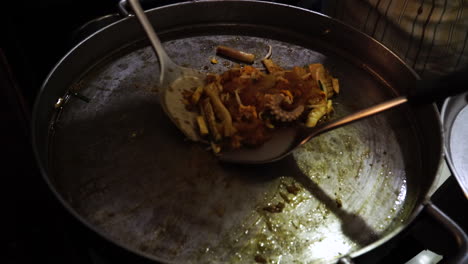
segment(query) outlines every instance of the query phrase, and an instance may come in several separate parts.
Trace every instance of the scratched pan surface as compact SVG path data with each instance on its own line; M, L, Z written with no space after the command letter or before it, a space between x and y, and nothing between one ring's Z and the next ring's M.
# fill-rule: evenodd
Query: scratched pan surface
M126 249L158 261L180 263L244 263L248 262L289 263L328 263L347 255L355 257L373 249L398 233L420 212L422 202L435 177L440 155L440 139L437 114L432 106L417 108L403 107L320 136L279 163L255 167L242 167L220 164L204 146L186 141L163 113L158 102L158 69L156 57L146 41L145 36L134 19L125 19L99 32L78 46L58 65L44 85L35 108L34 141L40 164L52 190L70 211L85 224L98 233ZM390 52L371 39L328 18L311 12L282 5L256 2L202 2L179 4L152 10L148 14L160 34L169 55L176 63L209 72L222 72L236 63L215 55L215 45L226 45L256 54L259 59L272 47L272 59L285 68L317 62L323 63L341 82L342 91L334 100L334 118L392 97L401 92L416 76ZM278 14L298 19L283 23L277 21ZM54 104L59 97L69 98L61 107L54 109ZM251 17L245 13L261 9L261 17ZM76 92L87 98L89 103L75 96L66 96ZM217 57L219 64L210 64L211 57ZM262 67L258 60L253 66Z

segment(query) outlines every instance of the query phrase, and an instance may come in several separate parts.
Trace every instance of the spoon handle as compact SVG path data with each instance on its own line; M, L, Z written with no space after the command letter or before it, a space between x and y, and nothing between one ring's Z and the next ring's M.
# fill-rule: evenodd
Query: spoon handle
M313 137L325 132L347 125L354 122L383 112L405 103L409 100L404 96L399 97L395 98L376 105L372 106L351 114L345 116L336 120L326 123L319 127L311 128L313 132L300 143L302 144L308 141Z
M168 70L168 68L175 65L169 57L165 51L164 47L156 34L152 25L149 21L141 6L139 2L141 0L128 0L129 3L141 25L146 33L155 52L159 60L160 70L161 73L160 78L160 83L162 83Z
M310 134L300 143L302 144L308 141L313 137L325 132L354 122L388 110L407 102L414 104L429 103L433 103L439 100L464 92L468 90L468 68L464 68L464 69L454 72L442 77L432 79L418 80L416 81L414 89L406 96L401 96L370 107L351 114L336 120L326 123L319 127L311 129Z

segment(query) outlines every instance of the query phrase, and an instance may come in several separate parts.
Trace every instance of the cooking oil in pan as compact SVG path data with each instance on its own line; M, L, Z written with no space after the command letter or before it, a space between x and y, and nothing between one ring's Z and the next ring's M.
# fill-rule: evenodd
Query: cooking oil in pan
M294 153L297 169L278 179L277 183L244 221L242 225L237 226L225 234L220 244L210 247L199 255L199 260L208 262L217 260L232 263L256 262L261 263L327 263L331 260L340 257L371 243L383 235L390 224L397 219L406 195L406 181L401 171L393 171L389 168L397 168L400 161L391 157L383 159L388 154L383 146L374 146L380 141L372 136L374 142L368 142L363 128L372 123L342 128L316 138Z

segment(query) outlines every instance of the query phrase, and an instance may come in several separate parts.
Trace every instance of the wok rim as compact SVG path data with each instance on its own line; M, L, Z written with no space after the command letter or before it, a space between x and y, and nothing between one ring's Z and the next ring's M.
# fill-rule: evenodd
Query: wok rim
M41 110L39 106L49 82L59 68L76 52L79 47L86 45L88 41L110 28L115 27L122 23L126 23L134 17L123 17L123 18L100 29L82 40L70 49L55 65L44 80L36 97L32 111L31 126L31 141L34 154L37 163L42 177L54 195L65 209L83 225L101 238L131 253L144 258L158 262L170 264L175 262L145 252L115 239L99 228L77 212L57 189L51 179L47 171L47 164L43 163L38 149L37 138L37 134L38 114ZM422 202L416 204L402 224L370 244L344 255L329 260L335 262L343 258L349 257L353 259L368 253L385 244L396 237L410 226L419 215L424 208L426 202L430 200L429 192L434 186L440 176L440 171L441 165L444 159L444 151L441 151L438 156L439 163L437 166L437 172L427 191L419 196L424 197ZM286 4L271 2L267 2L256 0L201 0L194 2L186 1L145 10L146 13L156 12L161 9L172 8L176 6L189 5L210 2L238 2L236 3L251 2L266 5L273 5L286 7L304 11L319 16L326 18L334 23L340 24L356 33L380 46L386 50L396 58L416 79L420 79L419 75L406 63L392 51L372 37L354 28L349 26L338 20L318 12L295 6ZM437 107L434 102L431 107L436 118L437 124L439 128L439 139L443 146L444 138L443 124ZM441 149L445 150L444 145Z

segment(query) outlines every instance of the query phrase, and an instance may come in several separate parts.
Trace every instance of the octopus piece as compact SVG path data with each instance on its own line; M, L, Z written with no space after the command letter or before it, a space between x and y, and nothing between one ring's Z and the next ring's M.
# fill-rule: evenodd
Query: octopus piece
M265 106L271 110L271 112L276 119L281 121L284 122L290 122L295 120L299 118L299 117L305 109L303 105L300 105L291 111L287 111L282 108L281 107L281 103L287 99L287 97L283 94L268 94L266 95L265 96Z

